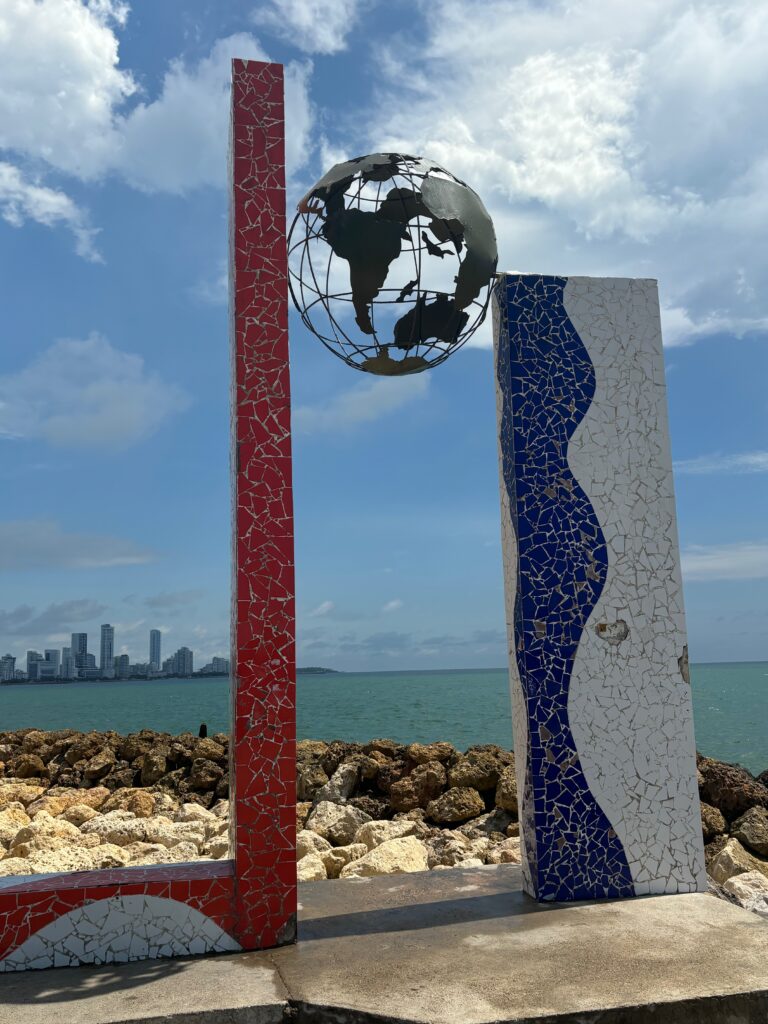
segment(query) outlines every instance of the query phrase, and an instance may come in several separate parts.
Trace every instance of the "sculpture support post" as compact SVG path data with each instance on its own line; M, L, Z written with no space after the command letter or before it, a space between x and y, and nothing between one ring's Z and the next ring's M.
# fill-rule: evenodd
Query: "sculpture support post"
M656 283L648 280L569 278L508 274L499 277L494 293L495 339L503 546L514 725L526 889L539 900L566 900L694 891L706 889L692 726L692 715Z
M295 617L285 206L283 66L235 59L233 69L231 163L230 274L232 361L232 463L233 496L232 669L234 686L231 755L232 816L231 843L235 863L236 937L243 948L269 947L295 938L296 890L295 831Z

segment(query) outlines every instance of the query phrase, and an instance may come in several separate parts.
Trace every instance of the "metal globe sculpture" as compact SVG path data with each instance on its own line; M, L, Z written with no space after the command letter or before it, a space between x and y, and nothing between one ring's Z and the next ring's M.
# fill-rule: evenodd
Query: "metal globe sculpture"
M337 164L302 198L289 235L289 280L292 297L305 325L337 356L361 371L390 376L415 373L439 364L468 340L484 320L497 260L494 226L481 200L471 188L438 165L424 158L392 153L378 153Z

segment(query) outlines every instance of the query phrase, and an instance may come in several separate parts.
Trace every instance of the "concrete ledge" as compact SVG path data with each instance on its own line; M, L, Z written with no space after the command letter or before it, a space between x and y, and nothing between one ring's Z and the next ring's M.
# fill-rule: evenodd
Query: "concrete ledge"
M405 1021L429 1024L647 1024L764 1024L768 1019L768 926L761 918L704 894L652 897L619 902L539 906L522 895L517 866L494 867L302 884L299 945L271 951L203 959L151 962L116 968L83 968L7 975L0 979L0 1024L279 1024L383 1024Z

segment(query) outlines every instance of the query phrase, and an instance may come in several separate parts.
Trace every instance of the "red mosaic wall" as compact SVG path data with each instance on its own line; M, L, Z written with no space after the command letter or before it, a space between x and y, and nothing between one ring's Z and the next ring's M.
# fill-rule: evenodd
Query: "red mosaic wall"
M233 65L231 164L231 278L233 525L232 641L233 655L231 802L233 860L0 880L0 972L4 957L19 949L11 970L53 965L39 951L26 962L19 946L46 926L93 902L142 895L159 897L197 909L245 949L265 948L291 941L295 936L296 894L295 829L295 650L293 539L285 213L283 72L282 65L234 60ZM78 948L91 947L87 957L76 953L57 962L109 962L112 956L90 937L85 945L80 935ZM213 943L198 934L196 947ZM159 943L150 955L165 955Z

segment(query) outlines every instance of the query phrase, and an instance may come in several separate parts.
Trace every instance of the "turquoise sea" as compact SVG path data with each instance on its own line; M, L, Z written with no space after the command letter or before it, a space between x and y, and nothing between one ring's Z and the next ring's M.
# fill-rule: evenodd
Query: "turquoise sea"
M469 670L322 674L300 674L298 681L298 737L366 741L377 736L388 736L400 742L449 740L462 749L473 743L494 743L511 748L512 743L507 670ZM203 721L211 733L228 730L228 679L187 679L0 686L0 731L24 727L114 730L125 733L145 727L167 732L197 731ZM768 769L768 662L700 664L691 667L697 749L711 757L740 763L755 773Z

